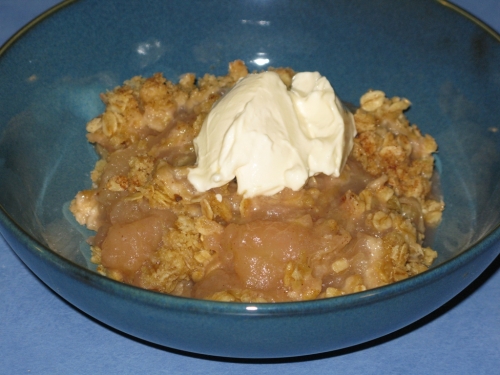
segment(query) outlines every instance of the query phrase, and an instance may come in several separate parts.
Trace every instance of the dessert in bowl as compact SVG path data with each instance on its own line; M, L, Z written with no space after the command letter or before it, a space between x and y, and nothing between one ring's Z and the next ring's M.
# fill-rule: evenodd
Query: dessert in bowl
M0 70L7 83L1 92L2 113L1 178L2 232L18 254L41 279L74 305L107 324L138 337L167 346L195 352L238 357L274 357L307 354L336 349L373 339L417 320L454 296L487 266L498 253L498 141L495 130L497 86L490 77L498 60L498 42L488 32L451 10L433 2L396 7L389 1L373 6L341 1L316 7L293 5L283 15L281 2L208 8L201 2L193 2L188 13L185 5L100 3L80 0L58 10L24 33L2 53ZM429 241L439 254L429 271L387 286L335 298L289 303L228 303L169 296L119 283L89 270L84 240L90 233L80 234L66 215L65 206L83 186L89 186L89 174L98 158L92 146L85 142L85 124L105 110L98 96L136 75L150 76L159 71L174 81L185 72L225 74L228 62L240 57L253 69L263 70L266 58L272 66L291 66L298 70L317 70L330 79L342 100L355 104L368 88L383 89L388 95L409 97L413 105L406 115L424 131L435 137L439 146L437 168L440 173L442 193L447 206L440 226ZM384 22L388 9L404 21L405 27ZM80 38L91 19L102 29L86 38ZM54 44L55 30L71 25L73 29ZM216 29L209 28L211 19L222 13L226 15ZM463 46L479 44L486 53L479 56ZM418 36L406 30L412 22L423 30ZM461 35L452 34L445 25L460 25ZM194 23L188 28L181 21L186 16ZM378 14L362 23L361 15ZM107 27L109 20L116 20L116 28ZM59 253L49 250L49 246L62 249Z
M229 63L229 74L218 77L207 74L197 79L193 74L184 74L177 85L158 74L146 79L138 76L102 96L107 110L86 125L88 141L95 144L100 157L91 173L92 187L79 192L69 208L79 223L97 232L90 240L92 260L102 274L133 285L178 296L237 302L276 302L299 301L338 296L383 286L426 271L438 254L423 244L427 232L439 224L444 206L434 170L435 140L410 124L403 113L411 104L406 98L386 98L382 91L370 91L363 95L354 115L342 105L328 80L317 72L295 72L289 68L275 68L261 73L250 73L242 60ZM45 235L55 251L61 230Z

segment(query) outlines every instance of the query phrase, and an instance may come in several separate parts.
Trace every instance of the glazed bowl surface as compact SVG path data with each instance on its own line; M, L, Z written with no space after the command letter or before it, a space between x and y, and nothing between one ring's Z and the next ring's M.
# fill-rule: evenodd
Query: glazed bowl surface
M500 130L497 120L500 116L500 37L444 2L384 0L375 2L344 0L311 2L267 1L166 1L81 0L63 2L19 32L0 52L0 231L20 258L46 284L72 304L103 323L141 339L180 350L219 356L254 358L290 357L336 350L371 340L395 331L429 314L459 293L493 261L500 251ZM149 76L158 71L174 81L184 72L225 74L228 62L242 58L252 71L274 66L289 66L298 71L318 71L327 76L342 99L354 105L368 88L384 90L389 96L408 97L413 104L407 116L425 132L434 136L440 146L436 162L446 207L442 221L431 242L440 255L431 269L421 275L384 287L337 298L305 302L273 304L236 304L179 298L139 289L98 275L89 260L89 249L85 240L91 233L76 226L66 207L77 191L89 186L89 172L98 158L92 146L85 141L85 123L104 110L99 94L136 75Z

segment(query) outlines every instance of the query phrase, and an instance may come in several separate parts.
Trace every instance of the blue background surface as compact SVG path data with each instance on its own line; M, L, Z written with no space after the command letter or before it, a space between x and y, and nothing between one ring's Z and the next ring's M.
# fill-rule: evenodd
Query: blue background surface
M154 346L112 330L72 307L46 287L25 267L0 237L0 374L138 374L275 374L281 372L294 374L500 374L500 258L478 280L452 301L431 315L405 329L373 342L338 352L296 359L258 361L224 360L182 353ZM4 43L11 35L37 15L58 2L54 0L0 0L0 44ZM456 0L455 3L463 7L500 32L500 0Z

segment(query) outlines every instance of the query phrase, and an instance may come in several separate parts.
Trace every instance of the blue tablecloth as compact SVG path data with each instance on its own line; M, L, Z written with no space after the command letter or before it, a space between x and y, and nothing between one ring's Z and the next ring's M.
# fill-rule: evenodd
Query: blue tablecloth
M76 309L57 296L29 271L0 237L0 374L202 374L206 375L217 374L376 374L500 374L500 258L476 282L449 303L428 317L398 332L371 343L339 352L292 360L246 361L238 360L223 360L182 353L148 344L109 328ZM11 35L37 15L58 2L58 0L0 0L0 44L4 43ZM460 5L500 32L500 0L454 0Z

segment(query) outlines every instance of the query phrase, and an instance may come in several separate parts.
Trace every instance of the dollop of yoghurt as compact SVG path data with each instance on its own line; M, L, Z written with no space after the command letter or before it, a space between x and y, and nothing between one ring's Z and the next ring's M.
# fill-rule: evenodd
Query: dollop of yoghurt
M224 185L237 177L238 193L248 198L260 195L272 195L287 187L295 191L301 189L309 177L321 173L338 177L353 147L353 139L356 134L353 116L340 102L328 80L317 72L298 72L293 78L289 91L276 72L268 71L263 73L251 74L240 80L211 110L194 142L197 159L197 166L189 170L188 179L200 193Z

